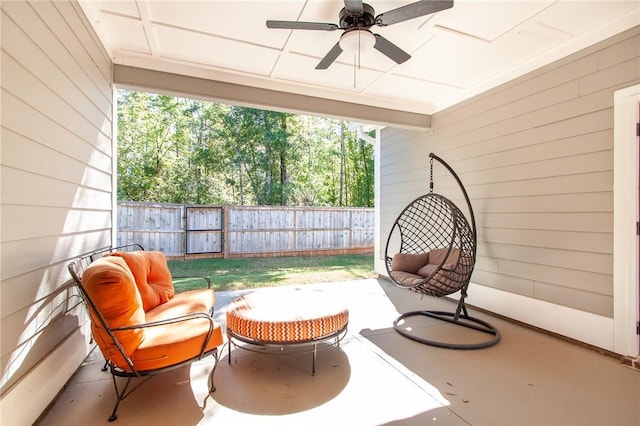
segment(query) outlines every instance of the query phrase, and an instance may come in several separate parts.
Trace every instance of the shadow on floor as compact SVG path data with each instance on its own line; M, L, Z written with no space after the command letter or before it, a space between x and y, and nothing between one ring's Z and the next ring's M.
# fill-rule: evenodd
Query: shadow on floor
M297 413L320 406L340 394L349 381L351 373L349 359L341 348L328 345L319 345L317 358L316 374L312 376L312 352L307 348L269 348L258 353L246 352L242 349L234 349L231 365L228 364L228 353L221 362L223 366L216 371L216 382L224 383L211 396L218 404L238 412L259 415L277 415Z

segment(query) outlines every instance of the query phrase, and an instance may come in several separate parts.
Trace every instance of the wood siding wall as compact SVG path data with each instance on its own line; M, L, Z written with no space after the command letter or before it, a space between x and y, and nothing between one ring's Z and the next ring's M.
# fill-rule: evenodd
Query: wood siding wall
M87 339L84 309L77 306L78 299L71 296L66 286L70 277L66 268L68 260L80 254L111 243L112 213L112 90L111 63L77 3L65 1L4 1L0 3L2 39L1 54L1 110L1 218L1 370L2 424L31 424L59 391L84 358Z
M382 130L381 165L381 236L385 239L396 216L409 201L428 190L428 152L434 152L448 162L459 175L472 199L478 227L478 261L471 282L519 295L611 318L613 314L612 250L613 246L613 91L640 83L640 31L637 27L432 116L432 133L386 129ZM460 192L442 168L436 165L435 190L448 196L460 206L464 205Z
M205 254L210 256L233 257L300 255L369 252L373 250L375 233L374 210L365 208L286 207L268 206L193 206L174 204L158 204L123 202L118 204L118 226L117 245L138 243L149 250L159 250L172 257Z

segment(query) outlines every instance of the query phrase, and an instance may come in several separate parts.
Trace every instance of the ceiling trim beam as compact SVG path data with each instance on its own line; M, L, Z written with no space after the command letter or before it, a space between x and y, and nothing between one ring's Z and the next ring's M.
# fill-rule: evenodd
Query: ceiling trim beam
M178 96L194 98L250 107L343 119L382 126L420 130L429 129L431 125L431 115L377 107L304 95L213 80L124 65L114 64L113 76L114 84L120 87L136 90L145 90Z

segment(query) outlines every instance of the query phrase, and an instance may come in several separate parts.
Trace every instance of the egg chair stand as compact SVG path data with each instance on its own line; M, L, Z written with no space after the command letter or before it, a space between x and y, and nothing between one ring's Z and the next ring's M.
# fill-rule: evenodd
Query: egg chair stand
M385 264L389 277L395 285L427 296L442 297L461 292L455 312L428 310L411 311L401 314L394 322L394 329L403 336L420 343L443 348L456 349L477 349L490 347L498 343L501 338L499 331L490 323L469 315L465 303L470 279L475 265L477 241L475 220L472 207L467 193L458 176L446 162L434 154L430 153L430 172L429 193L413 200L399 215L393 225L386 244L385 253ZM427 339L402 326L405 319L416 316L425 316L467 328L487 335L486 339L471 343L458 343ZM433 174L434 159L442 164L454 178L465 198L471 224L467 220L464 213L451 201L442 195L434 193Z

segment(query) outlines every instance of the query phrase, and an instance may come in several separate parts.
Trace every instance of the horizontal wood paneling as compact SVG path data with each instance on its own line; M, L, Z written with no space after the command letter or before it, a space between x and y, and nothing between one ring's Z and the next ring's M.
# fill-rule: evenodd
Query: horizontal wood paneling
M110 174L112 165L110 153L103 152L110 142L103 134L96 135L96 139L89 143L59 123L43 114L24 101L3 90L2 95L3 105L8 106L3 113L3 127L10 130L14 133L59 153L92 166ZM39 125L34 127L32 124L33 117L37 117Z
M613 91L640 82L640 31L638 27L628 31L434 115L432 119L432 133L389 129L382 130L381 159L381 231L384 240L394 218L405 205L419 194L427 192L428 152L434 152L448 162L459 175L472 199L478 227L478 261L472 279L474 283L607 317L613 316L613 154ZM434 176L436 191L448 196L459 205L463 204L458 188L436 163Z
M11 18L6 20L6 26L2 29L14 39L13 47L6 51L26 68L32 70L47 69L48 73L37 73L37 78L54 91L65 98L79 113L100 128L105 116L111 117L111 88L102 84L110 78L110 65L101 54L91 58L102 62L106 75L99 73L97 67L87 66L82 59L87 57L87 45L95 48L95 44L85 43L74 34L74 29L82 30L81 21L78 14L73 12L71 4L62 2L57 5L53 2L40 1L30 3L30 9L10 4L5 7ZM68 18L72 22L67 22L57 9L66 9L69 13ZM39 25L39 21L47 22L46 26ZM52 33L52 28L57 29L56 33ZM111 128L105 129L110 133ZM33 54L36 50L39 54Z
M63 180L8 167L1 167L0 172L9 189L2 195L5 203L10 204L29 205L38 206L43 205L55 207L67 207L77 209L111 209L111 193L107 190L81 186L71 181ZM60 192L69 193L69 197L61 197ZM15 186L11 183L21 183Z
M480 227L478 230L478 238L480 243L495 243L562 249L590 252L610 253L613 245L612 233L598 233L568 232L545 230L515 229L491 228Z
M41 375L37 367L51 352L76 362L85 356L87 348L62 344L81 335L86 316L77 305L78 299L66 290L70 277L65 266L71 258L112 244L113 96L110 60L77 3L68 1L16 1L0 2L2 37L0 56L2 63L1 97L2 109L0 172L2 222L0 248L2 252L0 273L1 337L2 401L31 401L26 405L11 407L11 424L32 424L65 383L75 368L71 366L50 370L46 386L32 387L31 374ZM3 421L8 410L3 405Z

